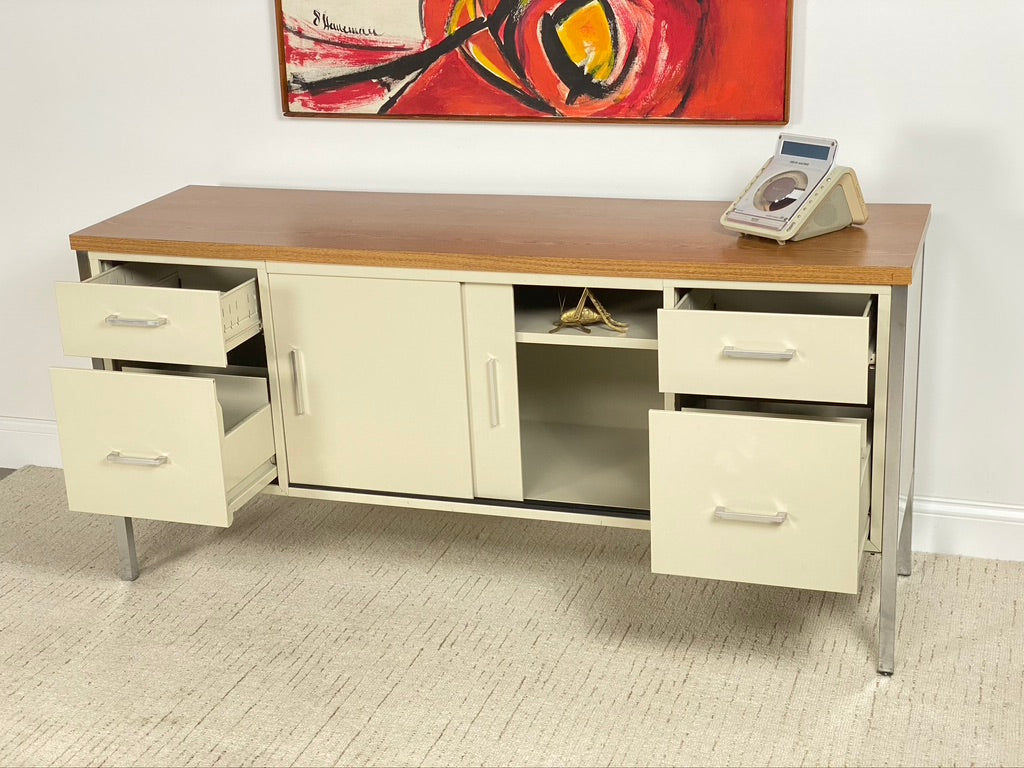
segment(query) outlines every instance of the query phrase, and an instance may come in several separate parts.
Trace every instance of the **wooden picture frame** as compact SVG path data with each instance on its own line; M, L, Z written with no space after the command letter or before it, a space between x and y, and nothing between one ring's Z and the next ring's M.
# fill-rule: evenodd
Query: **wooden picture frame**
M276 0L283 113L287 116L606 121L785 124L789 118L792 0L323 0Z

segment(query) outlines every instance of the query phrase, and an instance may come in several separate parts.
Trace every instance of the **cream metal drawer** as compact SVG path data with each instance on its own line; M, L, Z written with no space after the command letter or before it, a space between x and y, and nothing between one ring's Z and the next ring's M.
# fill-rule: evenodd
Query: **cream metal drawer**
M696 577L851 593L857 593L862 550L867 531L870 462L865 419L825 419L718 411L683 410L650 412L651 482L651 564L654 572Z
M863 404L867 402L869 367L871 360L871 296L860 294L822 294L787 292L694 290L684 295L673 310L658 310L659 385L662 392Z
M70 510L130 517L221 526L230 526L235 511L276 477L274 442L266 379L223 375L172 375L148 372L120 372L74 369L52 369L51 374Z
M190 270L171 265L149 264L123 264L80 283L57 283L57 300L65 355L221 367L227 366L227 352L258 333L261 329L255 276L247 279L241 270ZM182 274L199 276L195 289L182 279Z

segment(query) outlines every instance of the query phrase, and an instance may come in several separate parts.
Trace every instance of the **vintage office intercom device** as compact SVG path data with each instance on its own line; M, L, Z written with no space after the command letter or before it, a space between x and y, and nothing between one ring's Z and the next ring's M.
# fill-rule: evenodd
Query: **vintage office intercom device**
M781 133L778 140L775 155L766 162L737 199L721 217L722 226L742 233L773 239L781 243L791 240L797 241L838 230L853 224L863 224L867 219L868 213L856 175L852 168L834 165L837 140Z

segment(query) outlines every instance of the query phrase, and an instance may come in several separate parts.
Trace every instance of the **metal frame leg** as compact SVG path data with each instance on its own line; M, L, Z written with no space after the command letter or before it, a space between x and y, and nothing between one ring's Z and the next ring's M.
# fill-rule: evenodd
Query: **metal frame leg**
M896 601L897 581L897 557L899 530L899 498L903 417L904 378L906 343L907 288L893 287L891 297L887 400L886 409L885 458L882 521L881 568L879 589L878 656L878 672L891 675L895 668Z
M923 278L925 258L922 250L910 287L893 287L891 292L888 369L888 384L886 399L885 455L880 586L878 671L885 674L893 674L895 665L897 575L910 575L912 564L912 540L915 481L917 404Z
M906 500L900 528L897 573L903 576L910 575L912 567L912 536L915 492L916 438L921 322L924 271L925 259L922 251L919 268L908 291L906 324L906 339L903 435L901 451L901 479L900 490L901 498Z
M132 519L125 517L114 517L113 521L114 533L119 555L119 574L122 580L133 581L139 576L139 569L137 560Z
M910 488L906 501L906 506L903 517L899 538L897 560L897 575L902 576L910 576L912 567L912 556L911 547L913 520L914 488L913 478L911 479Z

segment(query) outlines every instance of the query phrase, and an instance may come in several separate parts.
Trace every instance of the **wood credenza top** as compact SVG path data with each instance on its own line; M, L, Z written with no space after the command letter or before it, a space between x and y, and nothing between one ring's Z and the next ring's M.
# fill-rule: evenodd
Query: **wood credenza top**
M728 203L718 202L560 197L377 193L203 186L188 186L70 235L74 250L108 253L449 270L707 280L909 286L930 216L929 204L871 204L867 224L784 246L773 241L737 236L718 222Z

